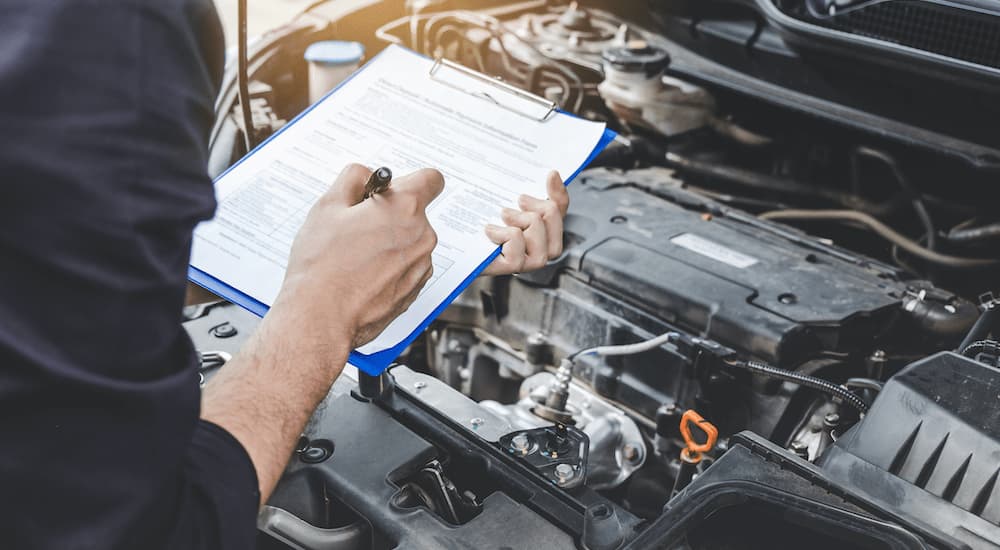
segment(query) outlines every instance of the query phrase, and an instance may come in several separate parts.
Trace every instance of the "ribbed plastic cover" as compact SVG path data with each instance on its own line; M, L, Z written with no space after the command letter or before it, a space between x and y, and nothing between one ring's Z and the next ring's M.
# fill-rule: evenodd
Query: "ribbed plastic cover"
M823 455L822 466L832 477L909 518L934 527L977 548L1000 548L1000 371L948 351L910 365L887 383L868 415Z

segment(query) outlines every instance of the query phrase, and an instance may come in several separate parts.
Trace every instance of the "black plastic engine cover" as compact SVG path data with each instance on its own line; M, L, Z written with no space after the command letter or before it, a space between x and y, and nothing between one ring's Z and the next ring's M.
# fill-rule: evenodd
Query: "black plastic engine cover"
M711 215L651 196L650 191L663 190L672 180L667 171L652 169L616 173L603 170L586 171L572 187L573 206L566 222L570 273L597 288L622 298L660 319L774 363L793 366L818 350L849 351L865 348L897 315L902 284L891 282L891 269L820 244L784 227L785 237L726 215ZM786 237L791 233L799 242Z
M829 476L867 498L881 504L914 522L930 526L976 548L1000 548L1000 488L997 483L1000 472L1000 370L950 352L944 352L910 365L887 383L867 416L843 436L822 456L822 467Z

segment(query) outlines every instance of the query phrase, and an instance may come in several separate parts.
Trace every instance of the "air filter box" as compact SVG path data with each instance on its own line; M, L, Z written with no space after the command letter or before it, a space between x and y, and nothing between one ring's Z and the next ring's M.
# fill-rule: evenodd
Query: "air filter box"
M831 478L913 522L941 531L976 548L1000 548L1000 488L997 483L1000 472L1000 370L950 352L945 352L927 358L907 367L887 383L867 416L839 439L822 457L821 465Z

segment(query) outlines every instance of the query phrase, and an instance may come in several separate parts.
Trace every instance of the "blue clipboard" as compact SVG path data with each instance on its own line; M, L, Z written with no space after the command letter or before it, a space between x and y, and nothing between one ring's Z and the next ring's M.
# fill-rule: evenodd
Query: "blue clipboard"
M472 283L502 251L498 248L461 283L410 335L393 347L373 354L367 355L352 350L349 357L349 363L371 375L377 375L384 371L455 299L464 290ZM188 276L189 280L222 298L240 306L262 318L270 307L222 281L199 269L189 265ZM324 101L379 58L377 54L361 68L328 93L323 99L308 108L216 178L216 182L298 121L309 114L315 106ZM603 135L582 165L569 177L564 180L568 186L589 163L615 139L617 133L606 129ZM417 52L402 48L413 55L427 59ZM480 75L487 81L493 81L488 76ZM560 110L561 115L575 116ZM472 70L463 68L464 72ZM519 94L527 94L521 90ZM547 100L537 98L543 102Z

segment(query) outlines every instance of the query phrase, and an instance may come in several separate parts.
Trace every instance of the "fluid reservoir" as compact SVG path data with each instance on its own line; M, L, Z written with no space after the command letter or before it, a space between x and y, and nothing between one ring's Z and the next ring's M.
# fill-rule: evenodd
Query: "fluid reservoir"
M339 41L322 41L311 44L307 49L304 56L309 65L309 95L310 103L314 103L321 99L355 71L359 66L364 57L365 50L363 45L357 42Z
M664 72L671 60L665 50L637 40L623 45L607 48L602 55L605 80L598 86L598 92L623 124L648 128L668 136L672 136L705 126L708 122L714 110L714 100L707 91L697 86L666 76Z

